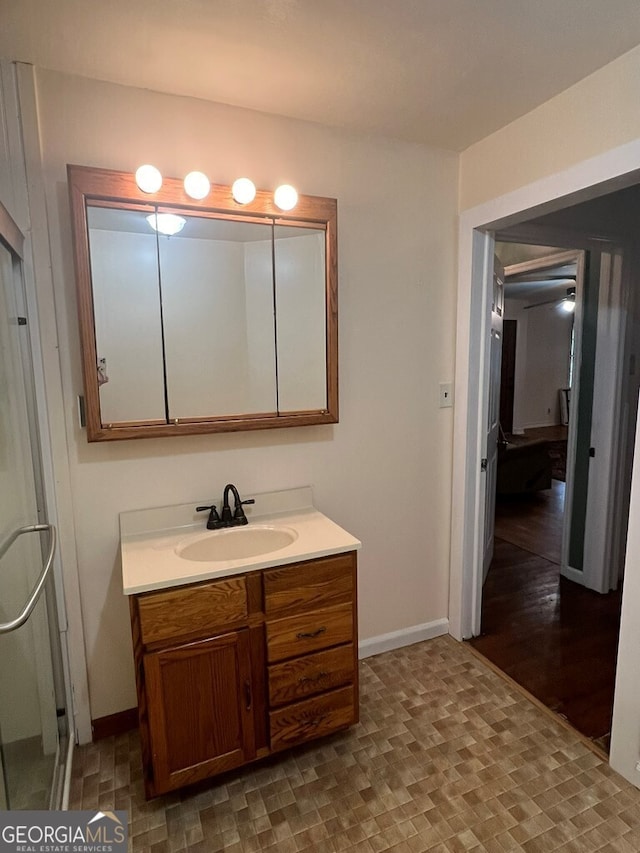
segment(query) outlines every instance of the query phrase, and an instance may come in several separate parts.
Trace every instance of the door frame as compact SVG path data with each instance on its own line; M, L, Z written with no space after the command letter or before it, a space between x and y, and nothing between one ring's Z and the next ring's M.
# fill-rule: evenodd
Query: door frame
M481 403L486 382L486 365L481 357L487 332L482 313L487 282L480 259L492 248L494 232L521 224L533 218L640 183L640 138L461 213L459 224L459 262L458 266L456 368L456 403L454 415L449 621L451 634L459 640L473 636L478 618L479 533L484 510L480 464L481 458L482 408ZM622 738L629 735L624 726L615 726L615 714L612 738L612 765L635 784L640 785L640 771L632 772L613 757ZM620 649L616 689L616 703L620 689L620 668L627 664L623 659L625 649ZM531 242L545 243L539 238L544 229L540 229ZM628 559L627 572L636 572ZM599 235L606 245L609 235ZM585 249L573 240L569 245ZM523 232L531 232L531 227L524 227ZM596 243L601 249L603 244L599 239Z

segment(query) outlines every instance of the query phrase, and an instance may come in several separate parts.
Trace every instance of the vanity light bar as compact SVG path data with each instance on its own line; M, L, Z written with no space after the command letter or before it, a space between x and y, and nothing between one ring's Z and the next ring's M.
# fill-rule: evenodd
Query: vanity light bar
M149 164L145 164L137 169L135 175L136 183L141 191L151 194L158 192L162 185L162 175L157 168ZM199 171L192 171L184 179L185 192L193 199L202 200L209 194L211 185L207 175ZM256 195L256 186L249 178L243 177L236 180L232 186L232 197L239 204L247 204L253 201ZM298 203L298 192L292 185L284 184L276 188L274 195L274 204L284 211L291 211Z
M240 204L247 204L254 200L256 193L256 188L254 183L248 178L244 177L236 180L232 186L232 195L235 201Z
M136 184L143 192L150 193L156 193L161 188L163 179L159 170L150 164L140 165L135 174Z
M185 177L184 182L185 192L192 198L199 200L203 199L210 193L210 182L208 178L203 172L197 171L192 171Z

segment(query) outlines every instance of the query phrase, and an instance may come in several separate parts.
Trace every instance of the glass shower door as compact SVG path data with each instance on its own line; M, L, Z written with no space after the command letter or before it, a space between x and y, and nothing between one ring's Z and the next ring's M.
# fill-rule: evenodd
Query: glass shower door
M23 355L27 329L19 308L22 281L20 259L0 243L0 624L0 809L45 809L55 806L56 772L59 765L59 737L53 669L52 639L57 633L50 630L47 598L55 594L51 578L45 582L44 569L54 546L54 532L45 524L39 524L39 506L36 471L33 454L35 425L30 422L28 401L29 385ZM27 618L26 610L30 604L34 605ZM42 589L35 600L38 583Z

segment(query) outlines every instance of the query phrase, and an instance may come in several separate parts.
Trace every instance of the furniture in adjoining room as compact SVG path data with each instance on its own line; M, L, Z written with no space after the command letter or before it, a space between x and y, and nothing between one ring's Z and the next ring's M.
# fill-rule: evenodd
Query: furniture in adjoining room
M552 476L554 480L566 481L567 450L568 440L568 425L560 424L554 425L530 429L526 429L524 433L524 438L528 440L535 439L544 439L547 443L548 451L552 461Z
M516 437L501 444L498 455L497 482L497 495L505 495L527 493L551 488L552 482L552 461L549 454L547 442L543 439L529 440L523 437Z

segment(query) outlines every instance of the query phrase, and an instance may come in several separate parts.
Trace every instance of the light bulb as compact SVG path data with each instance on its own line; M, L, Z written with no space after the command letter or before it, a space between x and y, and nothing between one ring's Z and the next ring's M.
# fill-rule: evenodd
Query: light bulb
M146 217L148 223L154 230L164 235L169 236L175 235L181 231L186 223L186 219L175 214L169 213L153 213Z
M247 178L239 178L234 183L232 187L232 195L235 201L240 204L247 204L254 200L256 193L256 188L253 182Z
M146 193L156 193L162 185L162 176L159 170L150 164L146 164L139 167L135 174L136 183L141 190Z
M204 173L197 171L192 171L184 178L184 185L185 191L191 198L199 200L204 199L208 194L210 190L210 182L208 178Z
M570 296L564 299L560 304L562 310L568 313L574 312L575 308L575 297Z
M288 211L293 209L296 205L298 201L298 194L296 190L293 186L285 184L280 186L275 190L274 197L274 202L281 210Z

